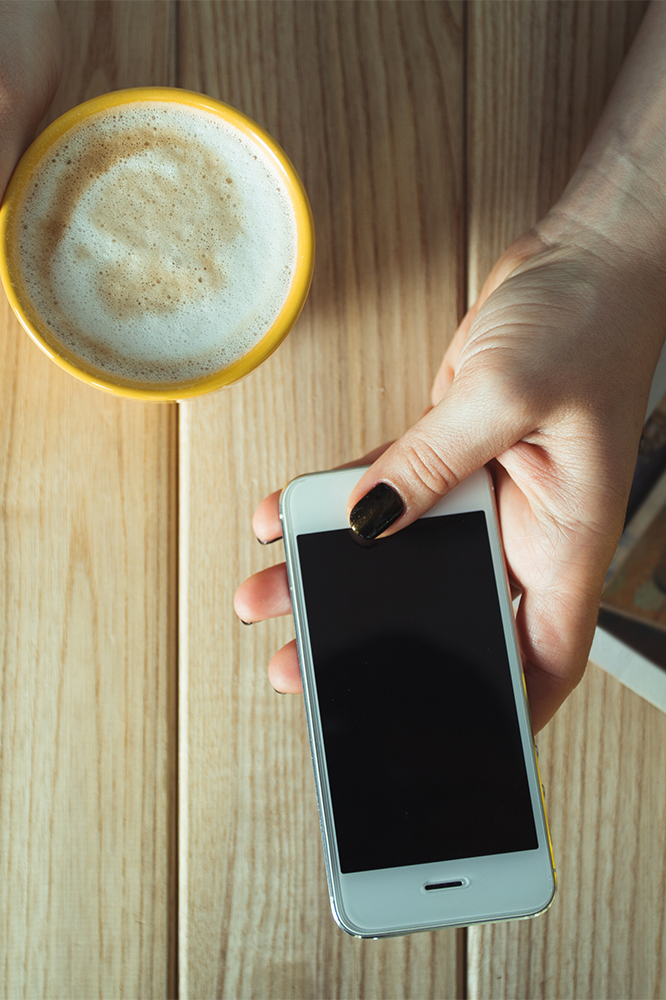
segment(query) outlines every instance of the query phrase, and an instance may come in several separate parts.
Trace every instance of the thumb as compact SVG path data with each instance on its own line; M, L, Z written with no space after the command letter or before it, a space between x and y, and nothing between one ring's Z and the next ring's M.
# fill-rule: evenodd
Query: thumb
M505 394L493 391L488 384L481 389L478 380L473 388L459 377L440 401L376 460L359 481L350 495L348 510L351 527L364 538L373 539L386 532L391 534L410 524L473 472L504 452L532 429L527 414L517 411L515 397L508 406Z

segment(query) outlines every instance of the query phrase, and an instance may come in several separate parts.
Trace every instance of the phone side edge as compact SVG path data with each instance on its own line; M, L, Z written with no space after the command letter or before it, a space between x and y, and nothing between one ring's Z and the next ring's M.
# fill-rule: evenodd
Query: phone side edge
M289 590L301 678L312 766L318 810L320 830L331 913L336 923L344 932L353 937L364 937L345 922L344 914L340 912L341 896L336 890L336 881L333 876L333 854L334 828L323 786L325 770L325 758L323 740L315 723L315 714L318 710L312 661L307 640L307 616L301 582L297 551L297 535L292 525L290 506L294 492L303 480L316 476L326 476L326 471L297 477L288 482L281 492L279 500L279 510L283 531L283 538Z

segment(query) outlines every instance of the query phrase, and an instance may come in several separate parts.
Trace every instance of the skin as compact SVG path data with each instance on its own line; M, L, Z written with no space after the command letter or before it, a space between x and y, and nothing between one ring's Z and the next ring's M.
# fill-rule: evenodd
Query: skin
M587 152L562 198L546 217L505 252L455 334L434 382L431 409L398 441L359 460L373 463L350 497L349 509L380 480L388 483L403 497L405 512L386 534L402 529L479 466L488 463L494 477L506 557L514 588L522 593L517 625L535 732L542 728L582 677L594 630L602 582L620 534L651 380L664 337L666 242L666 75L662 70L666 41L666 3L652 3ZM62 35L56 5L45 0L0 0L0 191L4 191L16 162L33 137L56 91L62 68ZM243 621L257 621L291 612L284 563L253 576L239 587L234 604ZM272 658L268 675L277 691L298 693L301 689L295 645L291 642ZM252 522L260 541L280 537L276 492L261 503Z
M11 0L0 3L0 194L4 192L14 168L23 152L34 138L39 124L46 113L56 91L62 71L63 47L60 20L55 3L44 0Z
M384 534L392 534L413 521L474 470L487 463L494 478L505 553L512 582L522 596L517 615L518 635L535 733L546 724L583 676L595 627L603 579L620 536L653 374L666 333L666 170L666 3L653 3L647 13L585 156L561 199L533 229L508 248L489 275L481 293L456 332L434 381L431 407L403 437L362 460L373 463L349 498L349 509L378 482L386 482L400 494L406 511ZM254 622L291 612L285 566L281 563L246 580L237 591L233 605L241 620ZM276 653L269 665L269 679L277 691L296 693L302 690L294 641ZM281 536L277 491L261 503L252 520L255 533L262 542Z

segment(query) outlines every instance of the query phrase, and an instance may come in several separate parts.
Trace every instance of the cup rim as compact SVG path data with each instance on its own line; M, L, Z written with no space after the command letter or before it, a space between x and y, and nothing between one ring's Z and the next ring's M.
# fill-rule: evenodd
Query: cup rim
M151 87L121 89L93 98L70 109L48 126L25 151L13 173L0 207L0 276L11 306L19 321L30 337L56 364L84 382L117 395L145 400L172 401L191 398L210 393L244 378L268 357L286 337L300 315L310 287L314 266L314 223L309 199L299 176L287 155L274 138L252 119L231 105L201 93L174 87ZM116 380L45 336L46 324L28 314L11 273L12 245L14 215L27 185L49 148L71 128L93 115L122 104L150 101L186 105L218 115L240 130L258 146L285 183L296 218L297 247L295 271L290 288L276 319L260 340L241 358L219 370L195 379L176 382L141 382L120 377Z

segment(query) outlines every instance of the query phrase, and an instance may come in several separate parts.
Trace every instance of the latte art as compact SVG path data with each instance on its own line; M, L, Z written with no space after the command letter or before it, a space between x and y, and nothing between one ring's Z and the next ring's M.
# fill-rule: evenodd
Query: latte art
M147 101L114 107L87 118L53 145L24 195L17 259L32 312L43 318L55 340L85 362L113 376L137 381L174 382L195 379L221 369L245 355L273 325L289 292L296 265L297 230L293 207L281 178L259 146L230 123L203 110L170 102Z

